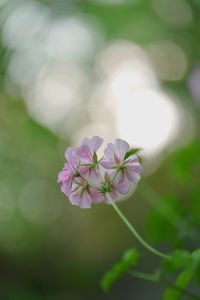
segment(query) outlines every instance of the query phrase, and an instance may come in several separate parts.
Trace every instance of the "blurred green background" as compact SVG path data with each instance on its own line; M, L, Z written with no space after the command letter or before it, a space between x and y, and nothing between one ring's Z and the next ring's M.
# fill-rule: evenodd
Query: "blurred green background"
M133 146L141 148L145 172L143 182L120 206L139 231L153 244L166 250L185 244L191 250L196 245L185 237L195 227L198 233L200 218L200 191L199 187L200 169L199 117L200 107L200 1L190 0L53 0L25 0L0 0L0 142L0 299L6 300L41 299L48 300L75 299L161 299L163 288L125 276L105 295L101 290L99 284L102 275L127 247L139 246L109 206L101 204L87 210L72 206L61 192L57 180L57 175L64 163L64 151L70 145L77 145L84 136L101 135L107 143L117 137L125 139ZM145 252L141 268L150 271L158 264L158 260ZM170 222L170 210L183 217L184 223ZM167 241L174 241L169 247Z

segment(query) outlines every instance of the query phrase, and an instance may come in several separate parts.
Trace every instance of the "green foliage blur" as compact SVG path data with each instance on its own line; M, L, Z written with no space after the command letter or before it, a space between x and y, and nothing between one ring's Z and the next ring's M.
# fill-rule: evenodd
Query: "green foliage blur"
M196 274L195 288L199 294L200 281L199 252L194 249L199 249L200 214L200 95L191 90L189 83L191 74L200 63L200 1L184 0L169 1L163 0L116 0L110 1L102 0L0 0L0 28L1 32L0 47L0 220L0 300L42 300L137 299L162 299L165 288L127 275L123 277L111 287L109 293L104 294L99 283L102 276L122 255L127 248L135 247L145 254L145 261L141 262L140 268L152 274L159 265L159 260L141 249L115 214L111 207L103 204L96 205L90 210L85 210L72 206L61 192L57 179L57 173L63 168L65 148L74 143L74 138L79 130L88 125L89 114L86 108L90 94L98 79L97 70L97 58L107 44L123 40L137 44L150 54L155 43L170 41L182 49L176 56L168 54L168 62L164 61L167 56L155 57L155 53L151 57L161 88L177 97L179 106L189 112L192 125L192 130L186 133L190 125L188 120L183 120L185 128L180 134L181 144L174 143L158 154L153 163L157 168L151 168L130 198L118 204L129 219L150 243L166 252L173 252L175 257L178 253L176 263L164 267L167 272L175 274L177 270L181 272L177 280L178 285L184 288L189 284L190 278L184 268L192 260ZM61 93L68 93L72 108L63 105L62 98L58 100L60 82L52 88L66 64L68 69L62 82L72 88L71 92L61 86ZM181 299L181 292L173 289L165 291L165 299ZM182 72L181 65L177 65L180 52L186 58L186 67ZM43 99L55 98L55 104L50 103L51 110ZM120 270L113 278L113 282L121 276L124 270ZM136 255L127 268L138 261ZM71 25L67 34L62 26ZM62 43L60 35L70 39ZM50 32L53 34L47 40L43 37ZM44 76L49 69L50 79ZM71 28L75 28L78 35L72 33ZM56 73L56 80L51 73L53 69ZM80 84L78 75L84 80ZM55 44L61 45L58 51ZM48 90L41 92L46 85Z

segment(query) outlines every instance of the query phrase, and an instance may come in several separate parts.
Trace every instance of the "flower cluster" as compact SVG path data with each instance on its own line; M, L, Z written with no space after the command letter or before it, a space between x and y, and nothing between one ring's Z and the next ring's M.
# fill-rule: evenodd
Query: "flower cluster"
M58 182L62 182L61 189L62 192L69 197L70 202L75 205L85 208L90 208L91 203L108 202L106 195L106 192L110 194L113 200L117 200L120 194L126 194L130 191L131 183L137 183L140 179L141 174L143 171L142 167L136 154L134 149L131 149L128 143L120 139L115 139L115 144L109 143L104 152L104 157L98 160L97 152L104 140L96 135L90 139L85 137L80 147L69 147L66 151L65 156L67 161L64 165L63 169L58 176Z

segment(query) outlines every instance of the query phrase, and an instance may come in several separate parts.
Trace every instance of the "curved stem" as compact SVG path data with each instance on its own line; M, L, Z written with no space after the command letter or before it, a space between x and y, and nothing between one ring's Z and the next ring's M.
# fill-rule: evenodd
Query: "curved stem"
M108 199L119 216L129 229L131 232L140 243L147 249L154 254L161 257L165 259L170 259L170 256L167 255L157 250L151 246L144 240L143 239L138 233L128 220L121 211L118 207L115 202L113 202L112 198L108 192L107 191L106 195Z
M137 278L150 281L157 282L158 282L158 280L155 276L154 274L149 274L142 272L134 270L130 270L132 271L129 271L129 274Z

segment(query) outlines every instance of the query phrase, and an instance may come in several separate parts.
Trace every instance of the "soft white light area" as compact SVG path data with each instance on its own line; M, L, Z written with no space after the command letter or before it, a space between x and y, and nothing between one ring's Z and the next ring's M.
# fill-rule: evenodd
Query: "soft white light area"
M9 64L7 72L9 80L22 87L23 87L29 84L32 84L33 81L35 81L42 68L46 63L47 65L47 58L45 54L39 45L37 45L37 46L19 50L16 50L12 55Z
M42 73L37 82L25 90L25 96L27 103L28 109L31 115L40 123L55 131L57 130L57 126L62 125L62 123L72 112L73 108L77 108L79 106L81 98L88 86L88 80L87 76L82 69L77 66L73 65L58 65L56 64Z
M144 153L152 154L160 151L170 143L176 136L179 123L179 113L175 104L172 99L160 90L152 89L144 89L123 97L117 97L117 89L116 92L116 125L119 136L130 142L134 146L144 149Z
M27 2L22 0L16 5L13 3L4 13L4 22L2 36L3 41L6 46L11 49L9 59L5 83L8 93L15 95L23 95L29 112L32 118L55 133L61 136L72 134L71 129L76 127L78 122L84 114L81 114L80 108L89 86L88 76L84 68L85 64L92 61L93 58L102 46L103 37L100 24L96 18L85 14L79 14L55 15L51 6L47 6L36 1L29 1Z
M98 152L100 156L103 156L104 154L104 149L108 142L111 142L113 138L113 132L112 128L109 123L110 122L98 122L100 123L95 122L87 125L78 130L77 133L74 134L72 138L72 144L75 145L80 145L81 141L86 137L99 136L103 138L104 140L103 146L100 148Z
M90 58L94 53L97 48L101 42L101 36L98 31L98 36L93 28L97 29L94 23L87 22L81 18L73 16L73 17L60 19L53 22L45 39L44 43L46 50L50 57L65 61L77 60L80 61Z
M27 46L27 44L34 44L38 38L38 35L41 34L42 27L46 24L49 12L48 8L40 3L33 1L29 1L28 3L22 2L24 3L19 3L17 7L13 10L12 10L5 23L3 28L2 39L6 46L14 49L17 48L23 48Z
M91 91L90 98L88 104L88 110L90 117L91 120L95 123L109 124L109 127L113 129L114 127L114 114L112 96L110 90L110 80L100 81L95 85L94 85L92 90Z
M127 41L117 41L103 50L97 61L97 69L104 74L104 80L95 86L92 92L89 104L90 119L95 123L107 125L110 129L113 136L112 141L116 136L128 141L133 146L138 147L143 149L143 155L148 156L157 154L167 146L174 142L180 130L182 120L180 114L180 110L174 97L164 92L160 87L154 71L144 50L139 46ZM174 48L177 46L173 44Z
M112 142L115 138L119 137L125 140L133 147L137 147L142 149L141 153L144 159L145 174L149 174L157 169L162 160L162 156L158 156L163 152L175 149L190 140L194 132L194 125L191 119L190 111L182 105L175 96L161 88L152 65L145 51L139 46L127 41L116 41L106 47L97 58L96 69L99 75L99 79L92 89L90 94L88 108L89 118L88 123L83 127L78 129L73 139L73 144L79 144L82 139L86 136L90 137L96 135L103 137L105 141L104 146L108 142ZM185 74L187 63L185 55L181 48L175 43L167 41L161 41L158 46L170 62L170 54L174 65L170 64L170 69L162 69L162 74L166 76L173 75L173 80L177 80ZM176 58L180 53L180 58Z
M171 41L161 41L148 45L146 49L149 56L153 64L155 70L158 76L163 80L168 80L172 81L177 80L181 80L184 76L186 73L188 65L187 58L185 53L181 47L177 44Z
M97 59L97 70L108 76L112 76L114 72L118 72L120 68L123 68L131 64L135 70L136 74L142 67L148 73L146 77L150 84L158 84L154 74L150 66L150 61L144 50L136 44L129 41L123 40L114 41L112 44L106 46Z
M165 21L171 25L178 28L183 28L191 24L193 20L193 14L189 1L185 0L172 0L168 1L164 0L152 0L152 3L155 10L158 15Z
M2 34L2 40L6 47L12 49L9 61L8 73L9 77L15 84L24 86L31 81L35 81L42 68L49 65L52 61L70 63L81 64L93 57L101 46L103 38L102 37L101 27L96 19L85 15L78 14L64 17L60 16L55 17L51 10L52 8L34 1L27 2L23 1L15 5L11 5L10 9L5 13Z
M145 64L141 61L133 61L135 62L130 61L125 63L118 68L110 77L110 86L111 90L115 93L117 90L117 95L122 97L126 97L126 95L128 95L132 92L143 89L143 88L152 87L158 87L158 83L156 79L155 75L153 71L150 67L149 65Z

